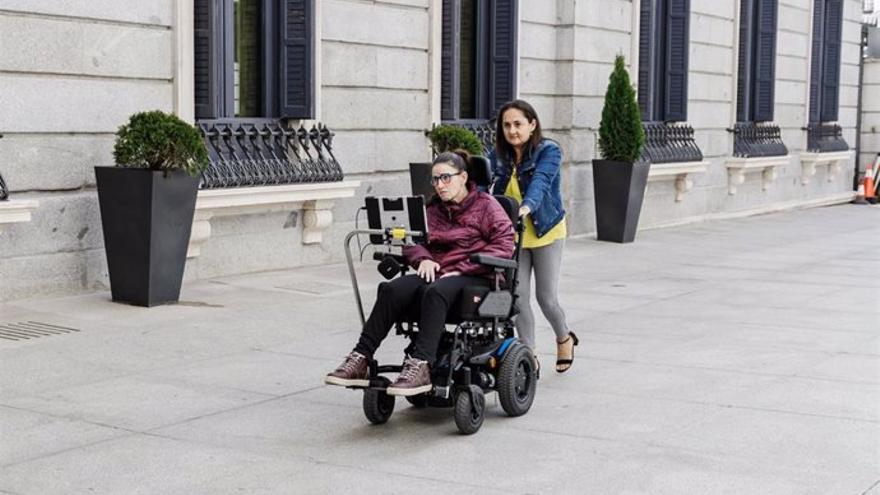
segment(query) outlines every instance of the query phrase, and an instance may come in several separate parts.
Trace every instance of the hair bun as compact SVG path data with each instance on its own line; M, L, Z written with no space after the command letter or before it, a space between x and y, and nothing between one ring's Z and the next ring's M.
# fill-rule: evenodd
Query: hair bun
M470 153L466 150L462 149L458 149L452 150L452 152L461 157L467 165L471 165L471 157Z

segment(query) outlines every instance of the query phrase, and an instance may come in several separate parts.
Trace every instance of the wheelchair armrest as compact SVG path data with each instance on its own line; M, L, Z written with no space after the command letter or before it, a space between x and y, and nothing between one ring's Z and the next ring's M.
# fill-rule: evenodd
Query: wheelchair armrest
M405 256L393 253L383 252L373 252L373 259L376 261L381 261L387 257L389 257L393 259L399 263L403 265L407 265L407 261Z
M512 269L517 267L517 262L514 260L482 254L473 254L470 258L471 261L488 267L507 269Z

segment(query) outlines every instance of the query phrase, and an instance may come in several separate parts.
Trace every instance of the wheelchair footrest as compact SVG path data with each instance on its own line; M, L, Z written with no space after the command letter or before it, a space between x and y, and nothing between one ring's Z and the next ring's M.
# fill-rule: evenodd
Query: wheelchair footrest
M381 365L376 367L376 373L400 373L402 370L402 365Z

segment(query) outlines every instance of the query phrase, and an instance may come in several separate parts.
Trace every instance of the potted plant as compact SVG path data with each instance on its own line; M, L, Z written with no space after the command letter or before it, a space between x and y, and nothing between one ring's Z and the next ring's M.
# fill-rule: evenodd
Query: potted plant
M599 150L601 159L594 159L592 163L597 232L597 239L622 243L633 242L644 195L650 163L639 159L645 138L635 91L631 84L623 56L618 55L615 60L615 66L609 80L599 130Z
M473 131L464 127L446 124L440 124L425 133L431 142L433 153L437 154L458 149L466 150L472 155L483 155L485 151L481 142ZM413 195L422 195L429 198L434 192L433 188L430 184L431 162L415 162L410 164L410 174L412 191Z
M135 113L127 123L119 128L114 147L115 167L95 166L95 172L112 296L113 300L147 307L178 300L182 280L199 182L198 175L208 164L207 152L199 131L176 116L158 111Z

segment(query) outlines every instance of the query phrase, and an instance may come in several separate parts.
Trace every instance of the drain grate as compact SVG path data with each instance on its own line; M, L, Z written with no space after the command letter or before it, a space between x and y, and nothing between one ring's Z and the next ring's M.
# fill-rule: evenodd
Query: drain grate
M33 321L10 323L4 323L0 324L0 339L17 341L21 340L25 340L75 332L81 332L78 329L51 324Z

